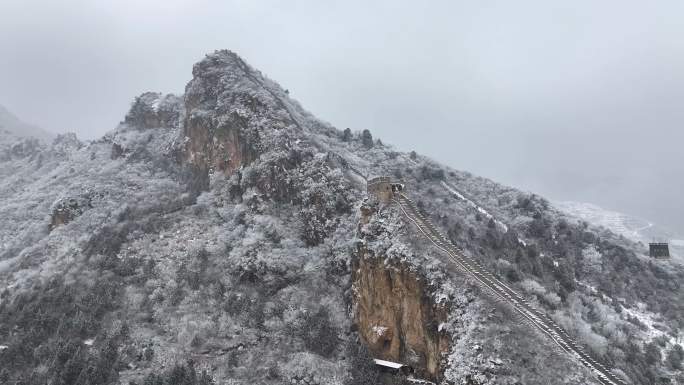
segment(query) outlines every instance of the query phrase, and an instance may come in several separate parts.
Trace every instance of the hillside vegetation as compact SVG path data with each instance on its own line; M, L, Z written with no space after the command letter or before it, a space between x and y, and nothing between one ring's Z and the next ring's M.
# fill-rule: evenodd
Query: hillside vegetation
M353 321L352 265L361 258L380 258L390 271L409 269L424 286L425 294L448 309L446 324L428 326L448 336L449 348L442 358L444 384L585 384L595 380L570 358L551 353L543 339L515 322L502 307L481 295L466 279L454 275L391 207L376 207L373 216L363 219L362 210L368 210L364 176L387 175L404 181L413 200L457 245L538 304L594 354L637 384L657 384L682 378L681 332L684 327L683 271L680 265L649 260L641 246L605 230L595 228L555 210L543 199L436 163L415 153L402 153L374 138L369 130L339 130L313 117L290 98L287 92L229 51L216 51L194 66L193 77L182 96L146 93L136 98L122 124L99 140L83 143L72 135L62 135L51 142L15 137L0 152L0 383L47 384L373 384L380 381L369 352Z

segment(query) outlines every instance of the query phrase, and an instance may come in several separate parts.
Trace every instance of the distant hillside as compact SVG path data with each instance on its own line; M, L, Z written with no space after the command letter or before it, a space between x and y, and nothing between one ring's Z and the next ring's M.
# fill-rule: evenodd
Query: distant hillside
M0 140L6 140L9 136L13 140L19 138L24 138L33 137L47 142L51 141L54 135L37 126L26 123L22 121L8 110L4 106L0 105Z
M596 205L587 203L566 201L564 202L556 202L555 204L560 210L596 226L602 226L637 243L640 242L645 245L652 241L665 242L669 242L671 247L671 253L675 256L680 258L684 257L684 245L683 236L661 226L644 219L621 213L604 209Z

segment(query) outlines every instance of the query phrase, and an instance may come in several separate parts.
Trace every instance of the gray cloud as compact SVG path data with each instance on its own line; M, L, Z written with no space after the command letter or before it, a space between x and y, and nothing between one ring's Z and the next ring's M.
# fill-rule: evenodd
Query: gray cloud
M683 189L684 97L684 3L677 0L648 3L634 1L514 2L451 2L346 1L342 2L296 1L129 0L109 1L69 0L6 0L0 4L0 103L26 120L54 131L74 131L84 138L94 138L113 128L122 119L134 95L149 90L181 93L190 76L191 65L206 53L222 47L232 49L285 87L312 112L341 128L366 129L403 149L414 149L456 167L509 184L541 193L553 199L587 201L652 219L684 232L684 206L679 196Z

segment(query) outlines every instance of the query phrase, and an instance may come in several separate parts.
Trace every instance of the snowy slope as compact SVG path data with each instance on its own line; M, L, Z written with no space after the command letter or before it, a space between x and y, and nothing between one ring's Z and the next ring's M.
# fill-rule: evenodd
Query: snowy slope
M675 332L673 320L682 318L680 270L664 271L634 254L640 247L605 230L588 227L549 206L545 199L439 164L426 157L402 153L359 132L347 134L314 117L289 96L286 91L230 51L216 51L195 65L183 97L149 92L137 97L123 123L99 140L83 144L73 136L60 136L50 144L25 143L0 153L0 347L0 378L33 383L166 383L204 371L221 384L347 384L352 367L349 352L358 345L352 319L351 266L358 253L361 212L366 196L364 175L387 175L405 180L409 196L452 241L548 313L596 356L606 356L638 384L649 384L664 364L646 363L644 338L610 297L624 299L624 309L642 308L662 320L662 333ZM531 333L495 303L487 302L464 277L451 274L425 242L415 238L391 205L370 223L380 229L371 247L393 269L392 254L403 261L432 294L449 303L448 323L424 326L432 333L449 332L452 343L445 361L445 383L510 384L549 384L560 378L564 384L591 384L591 376L569 357L550 353L542 338ZM642 364L635 370L626 359Z
M592 225L604 227L635 242L646 245L650 242L669 242L673 256L680 257L684 257L684 243L681 236L676 233L647 220L626 214L604 209L594 204L568 201L554 203L558 209L592 224Z
M4 107L5 106L0 105L0 141L7 141L9 137L13 140L19 138L27 138L31 137L39 139L43 141L48 142L55 136L39 127L26 123L22 121Z

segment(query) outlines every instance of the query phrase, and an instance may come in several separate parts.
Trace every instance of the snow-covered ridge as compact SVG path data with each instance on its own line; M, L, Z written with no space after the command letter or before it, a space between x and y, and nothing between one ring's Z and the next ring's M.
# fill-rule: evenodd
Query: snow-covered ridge
M643 233L648 229L652 228L654 224L642 219L630 216L617 212L604 209L594 204L568 201L554 203L558 208L563 211L595 225L605 227L619 234L636 241L641 241L643 238Z
M625 237L626 238L635 242L640 242L645 245L653 241L664 242L670 242L672 256L683 256L682 251L684 251L684 241L678 239L678 237L674 232L664 228L650 221L634 216L610 210L604 209L597 205L588 203L566 201L562 202L555 202L554 204L559 210L585 221L593 225L603 227Z
M35 138L45 142L50 142L54 136L54 135L37 126L26 123L21 120L0 104L0 142L5 141L14 141L21 138Z

